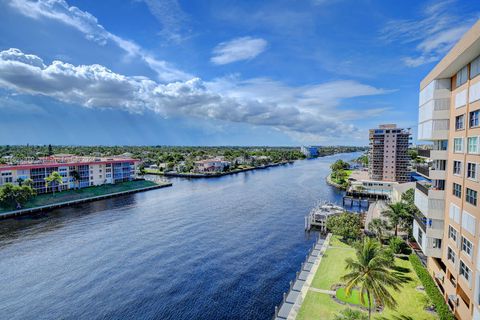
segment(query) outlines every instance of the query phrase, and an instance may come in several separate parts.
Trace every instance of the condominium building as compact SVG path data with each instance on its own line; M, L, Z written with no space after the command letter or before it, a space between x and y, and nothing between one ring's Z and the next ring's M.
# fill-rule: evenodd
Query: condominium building
M301 151L307 158L311 158L318 157L318 149L317 147L309 146L303 146L301 147Z
M69 155L58 155L56 156L46 157L35 160L24 160L0 165L0 186L8 183L19 184L27 179L33 179L33 187L38 194L52 192L53 186L47 185L45 179L53 172L58 172L62 177L62 183L54 188L57 190L63 190L108 184L114 184L120 182L129 181L135 179L136 166L139 160L121 157L81 157Z
M409 159L408 150L410 143L410 130L398 128L395 124L384 124L375 129L371 129L369 133L370 147L368 155L369 159L369 177L371 180L390 181L395 181L401 183L410 181L409 170Z
M419 171L428 181L416 185L415 202L421 213L414 220L413 235L427 257L427 265L430 272L448 304L458 319L480 319L480 290L479 235L480 205L478 197L480 190L480 125L480 22L478 21L420 83L418 140L430 141L433 145L431 150L422 150L419 155L427 159L427 166L420 167Z

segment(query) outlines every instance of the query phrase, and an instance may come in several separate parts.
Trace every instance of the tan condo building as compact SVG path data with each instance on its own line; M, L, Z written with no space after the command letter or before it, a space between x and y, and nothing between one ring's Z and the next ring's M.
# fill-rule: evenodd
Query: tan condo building
M432 150L421 150L419 155L427 159L427 166L417 169L427 180L416 185L415 202L421 213L414 220L413 235L427 257L427 266L450 308L458 319L480 319L480 241L480 205L479 198L480 189L480 21L478 21L420 83L418 139L433 142Z
M383 181L389 181L402 183L410 181L409 170L409 161L408 150L410 143L410 130L398 128L395 124L385 124L376 129L370 129L369 134L369 176L370 180Z

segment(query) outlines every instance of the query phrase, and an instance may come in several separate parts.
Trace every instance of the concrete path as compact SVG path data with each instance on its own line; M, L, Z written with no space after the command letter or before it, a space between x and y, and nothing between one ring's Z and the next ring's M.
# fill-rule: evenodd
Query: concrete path
M331 295L335 295L336 293L335 291L320 289L312 287L310 287L309 290L314 292L326 294Z

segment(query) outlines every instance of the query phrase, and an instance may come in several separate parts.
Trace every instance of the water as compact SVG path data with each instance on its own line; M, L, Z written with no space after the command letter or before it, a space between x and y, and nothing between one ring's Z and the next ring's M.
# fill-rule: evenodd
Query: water
M45 215L0 221L0 319L271 319L275 305L279 304L314 239L304 233L304 217L317 200L341 201L342 193L324 184L330 164L340 158L348 160L358 156L354 153L298 162L293 165L271 168L212 179L189 180L173 179L174 187L114 198L53 211Z

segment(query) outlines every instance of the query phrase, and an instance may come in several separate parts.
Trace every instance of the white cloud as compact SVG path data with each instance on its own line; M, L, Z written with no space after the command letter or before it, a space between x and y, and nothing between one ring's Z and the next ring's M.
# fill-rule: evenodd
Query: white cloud
M411 57L405 57L401 60L409 67L417 67L421 65L439 60L454 45L476 20L476 15L459 17L454 12L455 0L445 0L433 2L423 8L419 19L409 20L391 20L382 31L381 38L389 43L396 42L405 44L410 43L417 43L416 50L419 55Z
M182 41L191 31L186 28L188 18L177 0L143 0L151 13L162 26L162 30L159 34L169 41L178 42Z
M245 37L240 37L227 42L223 42L219 44L214 48L213 53L211 60L215 64L220 65L227 64L238 61L251 59L255 57L261 53L265 50L267 46L267 42L263 39L259 38Z
M352 81L340 81L308 86L292 87L267 79L254 79L242 81L233 78L204 82L198 78L162 84L145 77L135 77L118 74L100 65L74 65L60 61L54 61L48 65L36 55L28 55L17 49L10 49L0 52L0 87L24 94L48 96L64 102L91 108L118 108L136 113L152 111L166 117L176 116L218 120L262 126L269 126L290 134L303 134L327 137L350 137L359 130L352 125L345 122L346 119L358 119L364 115L369 117L381 113L378 109L364 110L356 113L352 110L336 110L343 99L389 93L387 91Z
M137 57L141 59L153 70L158 74L158 80L166 82L177 80L185 80L193 78L193 76L175 68L167 62L157 59L133 41L125 39L109 32L103 26L99 24L97 18L92 15L73 6L69 6L65 0L39 0L35 1L27 0L9 0L9 5L20 13L33 19L50 19L62 23L75 29L84 34L87 39L95 42L100 45L105 45L110 41L125 51L129 57Z

